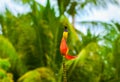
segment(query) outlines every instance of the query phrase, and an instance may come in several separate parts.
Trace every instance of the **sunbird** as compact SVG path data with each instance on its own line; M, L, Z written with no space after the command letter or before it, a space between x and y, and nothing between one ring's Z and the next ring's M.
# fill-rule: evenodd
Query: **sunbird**
M78 56L73 56L68 54L69 50L68 46L67 45L68 30L66 26L65 27L61 41L60 46L60 52L66 59L71 60L76 58Z

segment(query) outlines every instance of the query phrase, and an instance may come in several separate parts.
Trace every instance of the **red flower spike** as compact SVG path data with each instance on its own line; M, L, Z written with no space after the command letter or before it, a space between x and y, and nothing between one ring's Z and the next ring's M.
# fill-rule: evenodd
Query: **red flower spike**
M60 46L60 51L63 56L65 56L66 59L71 60L76 58L78 56L72 56L67 54L69 49L66 43L66 42L65 38L62 38Z
M63 38L62 38L60 46L60 50L61 54L65 56L68 49L66 42L67 41Z
M71 60L76 58L78 56L72 56L67 54L65 57L66 59Z

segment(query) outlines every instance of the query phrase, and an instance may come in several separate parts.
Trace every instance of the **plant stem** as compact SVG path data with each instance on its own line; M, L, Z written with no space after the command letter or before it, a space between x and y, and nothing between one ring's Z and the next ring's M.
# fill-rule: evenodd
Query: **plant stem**
M66 74L67 76L66 71L66 67L65 62L65 58L63 58L63 82L67 82L67 77Z

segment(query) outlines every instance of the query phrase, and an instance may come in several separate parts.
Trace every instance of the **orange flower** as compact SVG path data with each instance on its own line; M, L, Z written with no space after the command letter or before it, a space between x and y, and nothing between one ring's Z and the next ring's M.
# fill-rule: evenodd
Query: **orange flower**
M69 49L66 42L66 39L63 37L61 41L60 47L60 51L63 56L65 56L66 59L70 60L76 58L78 56L72 56L68 54Z
M61 54L65 56L68 50L67 43L66 45L66 40L63 38L62 38L60 46L60 50Z

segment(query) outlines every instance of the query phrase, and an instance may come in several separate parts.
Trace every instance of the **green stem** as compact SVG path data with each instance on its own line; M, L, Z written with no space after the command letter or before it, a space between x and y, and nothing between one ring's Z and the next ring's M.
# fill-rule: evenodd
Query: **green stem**
M67 82L67 76L66 71L65 58L63 58L63 82Z

